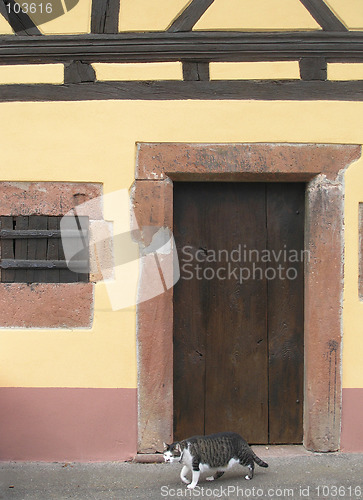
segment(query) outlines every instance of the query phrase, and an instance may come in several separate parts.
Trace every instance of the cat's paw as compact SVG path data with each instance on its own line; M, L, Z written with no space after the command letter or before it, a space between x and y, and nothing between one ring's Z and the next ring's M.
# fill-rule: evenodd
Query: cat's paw
M251 480L251 476L250 478L247 474L245 477L246 480Z
M181 479L183 483L188 484L186 485L190 484L190 481L185 478L182 477Z
M189 489L194 489L196 485L194 485L191 483L192 484L188 484L187 487Z
M209 481L213 481L214 480L214 476L210 476L205 478L207 479L205 480Z

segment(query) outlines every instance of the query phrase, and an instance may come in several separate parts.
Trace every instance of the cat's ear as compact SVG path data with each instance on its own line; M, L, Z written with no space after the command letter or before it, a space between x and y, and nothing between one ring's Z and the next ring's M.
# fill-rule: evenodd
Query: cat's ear
M164 451L166 451L167 450L169 445L167 443L163 442Z
M179 443L177 443L175 447L175 449L176 451L181 453L181 447Z

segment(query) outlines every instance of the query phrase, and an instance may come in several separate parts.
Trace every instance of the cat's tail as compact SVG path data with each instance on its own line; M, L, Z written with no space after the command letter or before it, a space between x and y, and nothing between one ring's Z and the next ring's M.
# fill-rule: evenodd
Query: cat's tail
M262 460L252 451L253 458L256 463L260 466L266 468L268 467L268 464Z

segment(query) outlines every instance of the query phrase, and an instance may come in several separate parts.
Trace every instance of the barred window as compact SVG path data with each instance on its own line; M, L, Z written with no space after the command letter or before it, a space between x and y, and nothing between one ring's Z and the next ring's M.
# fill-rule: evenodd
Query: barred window
M0 265L1 283L56 283L89 282L89 259L88 244L89 222L88 217L71 217L33 215L29 216L0 216ZM75 247L73 266L66 262L64 243L69 247ZM78 226L73 226L75 220Z

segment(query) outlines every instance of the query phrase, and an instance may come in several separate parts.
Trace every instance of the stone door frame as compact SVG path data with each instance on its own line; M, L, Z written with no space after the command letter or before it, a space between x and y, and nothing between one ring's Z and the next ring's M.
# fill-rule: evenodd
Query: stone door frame
M355 145L302 144L265 143L235 144L139 143L137 147L137 156L135 180L132 190L132 204L139 228L153 225L173 229L173 181L306 182L305 249L310 251L310 259L305 265L305 309L304 360L305 364L304 387L304 445L307 449L321 452L336 451L340 446L341 408L342 303L344 270L344 172L352 162L359 160L362 147ZM162 441L173 442L173 288L153 299L137 304L138 398L138 453L151 453L162 450ZM140 270L140 287L152 287L146 262Z

